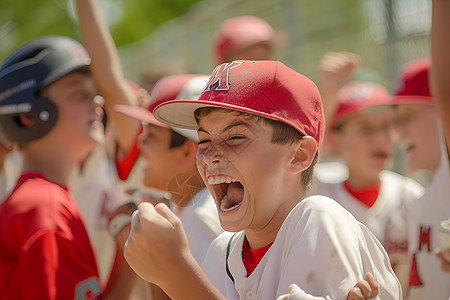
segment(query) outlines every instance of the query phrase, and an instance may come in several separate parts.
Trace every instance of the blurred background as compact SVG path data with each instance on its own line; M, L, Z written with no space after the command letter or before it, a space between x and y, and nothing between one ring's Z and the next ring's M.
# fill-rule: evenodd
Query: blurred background
M214 58L211 41L214 33L224 19L234 16L249 14L265 19L277 32L278 45L274 58L317 81L317 65L320 58L326 51L351 51L361 55L365 70L362 74L383 84L392 92L396 73L402 63L429 55L429 35L431 19L431 0L228 0L224 1L212 0L99 0L104 14L121 55L128 77L138 83L146 69L169 62L181 63L192 73L210 73L216 64ZM68 0L0 0L0 60L4 59L13 49L29 39L45 34L63 34L81 40L74 15L72 2Z

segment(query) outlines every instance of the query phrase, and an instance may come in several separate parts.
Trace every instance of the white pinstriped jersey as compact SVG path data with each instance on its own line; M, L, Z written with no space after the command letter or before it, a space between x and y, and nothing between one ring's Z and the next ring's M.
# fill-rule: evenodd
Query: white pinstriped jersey
M229 269L234 279L234 285L226 271L226 249L232 233L222 233L210 246L202 267L208 277L220 292L228 299L274 299L286 293L288 286L293 283L297 284L308 294L323 297L329 296L333 299L345 299L349 290L364 276L365 272L372 272L380 285L382 299L401 299L401 286L390 266L389 258L380 243L369 230L332 199L321 196L311 196L301 201L289 214L281 227L273 244L250 276L246 278L246 270L242 261L242 248L245 235L244 231L237 233L231 244L228 261Z
M320 182L317 177L315 178L314 187L310 194L319 194L327 196L334 199L355 216L356 219L368 227L381 242L388 253L392 262L395 266L397 275L401 281L403 289L407 287L409 276L409 269L407 261L409 227L413 224L409 224L408 217L418 200L424 193L424 188L418 183L412 179L390 171L386 170L380 173L381 186L380 191L375 203L371 208L367 206L350 194L344 186L343 182L333 183L328 183Z

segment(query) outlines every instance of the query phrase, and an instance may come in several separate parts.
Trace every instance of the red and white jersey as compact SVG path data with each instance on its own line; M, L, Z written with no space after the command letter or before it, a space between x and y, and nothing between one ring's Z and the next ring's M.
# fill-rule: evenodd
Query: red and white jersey
M0 206L0 299L92 299L101 294L101 290L95 256L79 210L68 188L49 181L40 173L25 173L19 179L13 193Z
M364 204L353 196L345 187L343 182L333 183L326 183L319 181L317 177L314 178L314 186L310 194L318 194L327 196L335 200L356 217L356 219L368 227L381 242L389 255L404 289L406 288L409 277L409 269L407 261L409 228L412 225L408 223L408 215L415 206L418 200L423 195L424 191L424 187L411 178L386 170L380 173L381 188L374 205L370 207Z
M218 216L216 205L208 189L206 188L198 192L185 207L181 210L173 204L171 208L181 221L188 240L190 251L198 263L201 264L205 257L208 249L212 241L223 232Z
M411 220L409 248L409 257L410 273L409 288L407 292L407 300L421 300L425 299L442 300L447 300L450 296L450 274L441 271L440 262L434 255L434 249L441 246L438 239L437 232L440 226L440 222L449 218L450 214L450 167L447 149L443 138L441 138L441 160L438 168L419 203L416 206L411 215Z
M207 276L219 291L228 299L275 299L279 296L285 294L290 284L294 283L301 287L308 294L320 297L328 296L334 299L345 299L350 289L361 280L366 272L371 272L379 283L382 299L402 299L400 284L391 267L387 253L372 233L336 202L324 196L311 196L301 201L289 214L282 225L272 245L249 277L246 276L246 270L242 261L242 249L245 236L245 231L237 233L229 247L229 258L226 257L228 244L233 233L223 233L212 243L202 266ZM227 263L234 283L227 273Z

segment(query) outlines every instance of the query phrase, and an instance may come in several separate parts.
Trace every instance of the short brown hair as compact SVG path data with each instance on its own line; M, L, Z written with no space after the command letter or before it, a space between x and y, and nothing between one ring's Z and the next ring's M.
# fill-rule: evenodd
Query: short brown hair
M219 110L225 112L231 112L237 116L241 116L245 117L249 119L256 119L258 123L262 122L272 127L273 129L273 134L271 142L275 144L281 144L283 145L288 144L292 145L303 138L302 134L291 126L283 122L248 113L225 108L211 107L198 108L200 109L195 110L194 115L198 125L200 117L203 117L209 114L213 111ZM312 186L312 182L314 167L318 159L317 152L314 159L308 168L302 172L302 185L305 190L310 190Z

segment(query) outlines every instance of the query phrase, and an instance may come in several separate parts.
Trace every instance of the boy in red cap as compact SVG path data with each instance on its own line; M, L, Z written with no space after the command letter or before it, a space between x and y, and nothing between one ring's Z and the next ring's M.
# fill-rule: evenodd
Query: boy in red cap
M443 273L440 269L441 262L434 257L433 252L436 247L441 247L437 234L441 221L448 219L450 210L449 196L450 192L450 173L449 152L443 132L447 132L448 128L443 129L438 110L435 104L435 100L438 96L443 100L448 99L448 94L441 92L447 89L448 83L433 84L433 94L430 90L429 81L433 82L434 78L429 78L430 72L435 66L435 62L431 67L431 58L425 58L409 62L400 70L394 100L397 112L397 127L400 145L404 148L406 165L409 172L425 170L432 174L432 179L426 187L424 195L420 198L410 216L408 261L410 268L408 299L447 299L450 295L450 274ZM440 116L445 120L445 113Z
M414 180L389 170L394 147L394 112L391 102L391 96L383 86L377 83L357 80L346 82L342 78L351 78L355 71L349 65L354 54L350 53L328 53L321 59L321 83L324 89L333 85L340 88L333 94L329 90L323 91L327 98L321 97L330 109L326 135L326 146L342 160L347 170L347 176L339 178L335 176L335 168L330 168L330 163L326 162L324 168L319 161L320 172L315 172L315 181L310 195L317 194L324 195L334 199L354 215L356 219L368 227L382 243L388 253L394 269L402 284L403 289L406 289L409 276L407 261L408 237L408 228L407 215L416 201L423 193L424 188ZM341 65L334 69L333 65Z
M174 100L162 104L153 111L157 119L172 126L198 130L199 148L197 155L197 167L202 178L215 200L223 229L237 233L223 233L212 243L200 270L190 254L180 222L166 206L143 203L133 217L132 228L125 250L126 260L141 277L158 285L173 299L238 298L275 299L285 294L291 284L295 284L309 294L343 300L355 284L367 272L373 273L384 299L401 299L400 285L390 266L389 258L379 242L367 228L356 221L352 215L331 199L321 196L305 197L311 181L313 169L322 143L325 126L320 96L314 82L277 61L236 61L216 67L198 100Z

